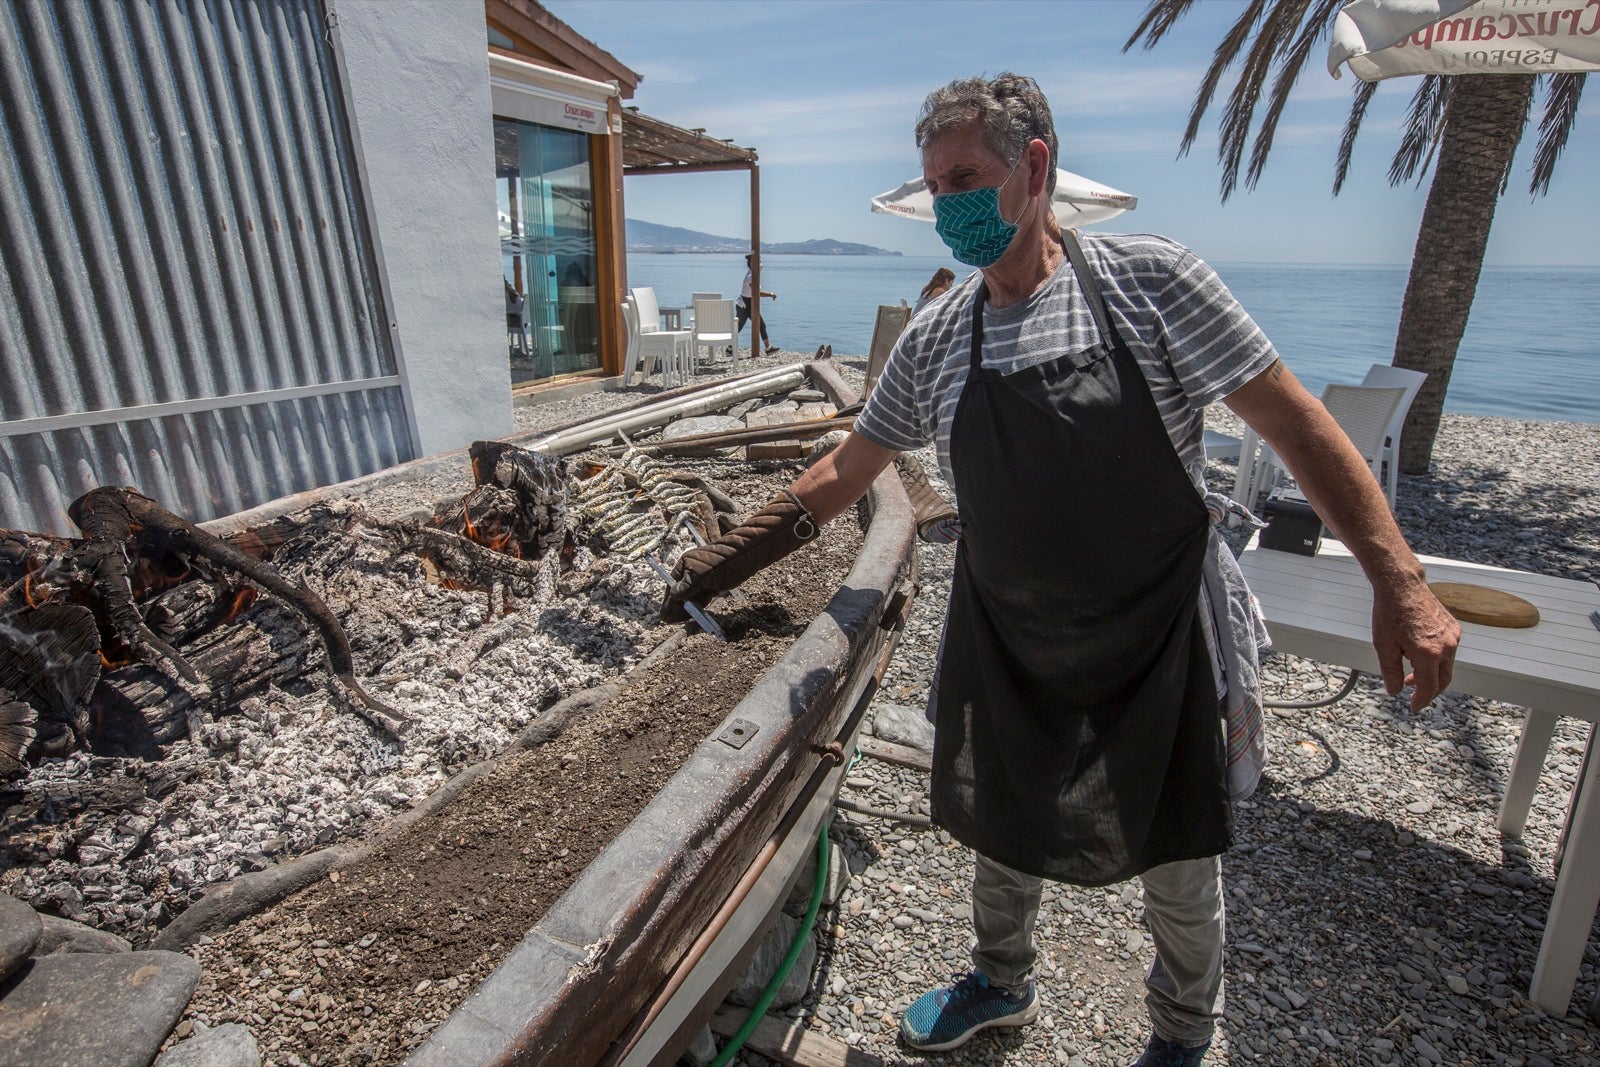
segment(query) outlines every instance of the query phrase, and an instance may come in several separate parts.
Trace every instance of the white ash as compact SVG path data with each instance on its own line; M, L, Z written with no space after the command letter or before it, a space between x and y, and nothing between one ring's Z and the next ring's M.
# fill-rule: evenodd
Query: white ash
M582 592L537 602L517 599L510 615L496 612L485 592L450 590L427 581L419 557L328 527L284 547L275 566L289 579L317 591L341 619L352 644L359 679L374 696L414 719L402 747L381 737L361 718L330 698L330 681L318 645L292 691L274 688L218 715L192 713L190 738L170 746L158 772L140 760L77 755L47 760L7 789L36 795L129 776L179 778L172 791L124 810L90 811L28 832L27 859L0 873L0 889L45 910L143 942L206 887L302 852L369 832L422 798L455 771L497 753L547 706L623 673L665 634L656 626L662 582L643 560L600 559L580 547L567 583L581 575ZM364 505L398 514L471 484L445 477L423 487L395 484ZM306 623L269 597L262 597L244 618L266 632L300 636Z

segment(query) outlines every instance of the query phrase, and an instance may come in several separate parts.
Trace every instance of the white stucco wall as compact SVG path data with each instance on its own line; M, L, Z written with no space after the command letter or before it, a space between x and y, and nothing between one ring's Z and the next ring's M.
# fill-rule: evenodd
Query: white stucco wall
M493 130L483 5L475 0L327 0L336 19L352 113L381 260L392 301L401 372L423 456L511 433L513 422L495 197Z

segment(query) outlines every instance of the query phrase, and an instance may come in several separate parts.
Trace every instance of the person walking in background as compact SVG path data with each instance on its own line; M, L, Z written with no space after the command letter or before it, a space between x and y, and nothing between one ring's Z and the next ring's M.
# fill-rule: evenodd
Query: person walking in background
M951 287L955 278L954 272L947 267L940 267L933 275L929 282L924 286L912 311L913 317L934 299L948 291Z
M737 330L741 332L751 317L753 274L751 269L753 254L747 254L745 258L747 266L747 271L743 281L741 293L736 306ZM778 351L779 347L771 343L768 334L766 317L763 313L760 323L760 339L766 353L770 355ZM773 292L764 290L760 293L761 297L777 300L777 295ZM751 349L754 350L754 338Z
M1075 234L1060 228L1050 207L1059 152L1049 106L1034 79L1005 74L950 82L925 100L915 133L940 235L958 261L979 268L907 325L848 436L742 526L680 557L662 617L684 618L683 602L721 593L815 536L819 526L847 510L899 453L933 444L960 510L956 562L928 715L935 722L931 821L975 851L972 970L914 1000L900 1017L903 1042L924 1051L957 1048L982 1028L1023 1026L1039 1016L1033 933L1045 879L1096 887L1139 877L1155 952L1145 1000L1153 1031L1135 1067L1198 1067L1222 1015L1224 922L1220 856L1233 844L1232 800L1251 795L1262 770L1258 643L1265 636L1234 556L1213 528L1232 503L1204 489L1203 409L1221 399L1280 455L1317 511L1358 559L1373 590L1372 639L1388 692L1413 684L1410 706L1418 710L1450 685L1460 627L1435 597L1366 463L1320 402L1305 390L1211 268L1177 242L1150 235Z

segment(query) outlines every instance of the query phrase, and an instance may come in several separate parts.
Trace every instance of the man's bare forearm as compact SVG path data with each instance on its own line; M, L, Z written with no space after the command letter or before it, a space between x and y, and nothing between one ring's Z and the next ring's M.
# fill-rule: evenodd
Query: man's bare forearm
M791 489L819 525L839 515L863 496L881 471L893 460L897 453L880 447L852 432L841 445L821 458L792 484Z
M1424 573L1389 511L1385 495L1364 460L1326 409L1297 382L1281 361L1227 399L1228 405L1244 418L1277 453L1323 521L1355 555L1373 584L1391 587L1421 580Z

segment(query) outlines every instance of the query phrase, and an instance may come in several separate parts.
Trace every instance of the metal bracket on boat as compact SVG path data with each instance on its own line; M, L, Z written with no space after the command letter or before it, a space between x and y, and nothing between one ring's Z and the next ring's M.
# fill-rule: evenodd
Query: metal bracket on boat
M728 725L718 734L716 739L735 749L739 749L758 732L759 728L757 724L745 719L737 718L730 721Z

